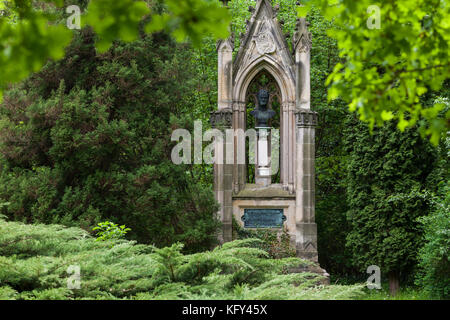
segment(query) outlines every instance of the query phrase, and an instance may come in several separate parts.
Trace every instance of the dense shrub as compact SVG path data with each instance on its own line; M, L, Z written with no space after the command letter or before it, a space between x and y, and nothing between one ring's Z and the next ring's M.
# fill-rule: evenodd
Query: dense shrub
M190 62L190 51L188 45L177 45L166 35L143 36L140 40L126 44L118 42L105 54L97 54L94 45L94 35L90 29L82 29L69 47L63 61L48 63L40 72L6 94L0 109L0 201L11 202L4 212L8 217L25 222L57 223L90 229L99 222L107 220L131 227L130 239L161 246L180 241L186 245L185 250L190 251L209 248L215 240L215 232L218 224L215 218L217 208L211 188L200 183L189 166L172 164L171 151L175 143L171 141L172 130L180 127L190 130L193 124L190 111L194 108L190 96L196 89L192 77L193 70Z
M161 249L148 245L138 245L131 241L117 240L97 241L80 228L68 228L58 225L28 225L17 222L10 222L0 219L0 299L350 299L361 295L361 286L321 286L322 276L310 273L291 274L287 272L288 268L313 263L299 258L269 259L267 252L259 248L262 240L254 239L239 240L227 243L213 250L184 256L180 251L183 245L179 243ZM80 266L80 289L68 289L68 266Z
M423 217L420 220L424 227L424 245L419 252L419 271L417 275L416 283L424 288L432 298L450 299L450 279L449 275L450 265L450 256L449 252L450 246L450 187L448 183L449 172L448 159L450 148L450 135L448 135L439 148L441 156L441 165L437 166L436 170L440 173L440 178L444 180L437 184L437 190L436 194L427 195L431 200L431 204L432 212L429 216Z
M421 219L425 229L425 244L419 253L419 258L421 271L418 275L417 284L421 285L429 293L432 298L450 299L450 279L449 275L450 265L450 257L449 253L450 243L450 188L446 188L447 193L446 198L441 202L434 202L435 210L432 214Z
M124 239L127 232L131 230L130 228L126 228L126 226L124 225L120 226L109 221L99 223L96 227L95 226L92 230L97 232L96 237L97 235L97 241L103 241L113 239Z
M432 170L437 158L436 152L427 141L423 140L415 130L407 129L403 133L395 128L395 124L391 122L383 127L374 129L371 135L367 127L352 117L349 121L345 144L350 156L347 171L347 194L349 207L348 218L351 225L351 230L347 237L347 244L352 253L354 265L364 272L368 266L375 265L380 266L383 278L388 274L394 293L398 287L398 281L402 275L411 274L417 262L418 251L423 242L423 235L422 226L417 221L418 217L426 215L430 212L429 206L422 194L426 181Z

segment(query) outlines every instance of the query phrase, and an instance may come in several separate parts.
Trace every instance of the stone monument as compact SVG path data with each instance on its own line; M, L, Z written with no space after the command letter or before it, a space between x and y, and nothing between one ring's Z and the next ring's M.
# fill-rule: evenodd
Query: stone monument
M269 151L268 130L270 129L269 124L269 120L274 117L275 111L267 109L269 98L269 92L261 88L257 94L258 108L249 113L256 118L256 127L258 139L257 142L257 159L256 163L257 165L255 179L256 185L267 186L271 183L271 172L269 156Z
M270 129L269 122L276 114L274 110L270 109L268 101L272 99L268 91L263 88L257 94L257 108L250 113L255 118L257 135L257 162L255 168L255 183L246 182L248 166L237 161L241 149L236 138L231 142L216 144L215 155L223 155L231 149L235 150L233 156L234 161L214 164L214 184L216 198L220 205L218 215L223 225L219 238L221 242L232 241L232 217L244 228L268 228L280 233L284 227L290 235L291 246L295 248L298 256L318 262L317 243L317 227L315 221L315 173L314 169L315 151L315 128L318 120L317 113L310 109L310 60L311 38L305 19L298 19L291 52L277 18L277 12L268 0L257 0L255 8L250 7L253 16L248 20L246 33L241 35L240 48L233 60L234 42L233 36L217 43L218 61L218 110L212 113L211 120L213 127L222 130L247 130L249 95L250 84L263 73L268 74L274 79L279 105L280 164L279 183L272 183L267 138Z

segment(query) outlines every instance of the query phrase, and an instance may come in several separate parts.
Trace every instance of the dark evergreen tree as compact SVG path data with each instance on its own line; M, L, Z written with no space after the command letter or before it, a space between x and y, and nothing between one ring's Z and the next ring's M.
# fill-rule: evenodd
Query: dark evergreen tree
M190 112L194 107L190 94L196 91L188 46L175 44L165 33L146 36L135 42L126 44L118 42L106 54L98 54L94 48L94 33L87 28L82 30L68 48L64 59L56 63L51 62L40 72L7 93L0 109L0 150L2 165L0 175L0 200L11 203L3 209L10 218L27 222L61 223L67 225L76 225L88 229L100 221L107 220L126 225L132 229L129 234L132 239L161 246L183 241L187 251L209 248L214 239L218 223L215 218L216 204L211 189L198 183L189 166L172 164L171 151L175 143L171 141L171 134L176 127L191 130L193 123Z
M450 168L449 164L450 138L450 131L447 135L442 137L441 142L437 149L438 155L438 162L428 180L430 192L426 194L430 201L432 212L428 215L420 219L424 227L424 235L425 241L424 245L419 252L419 267L416 276L416 283L425 289L431 298L436 299L450 299L450 278L448 275L450 268L450 182Z
M423 231L417 218L429 213L428 205L422 194L422 190L436 160L436 153L427 140L425 142L415 130L406 130L402 133L395 128L395 124L391 122L381 128L376 128L371 135L366 125L361 123L352 117L348 124L348 128L345 137L345 145L350 157L347 170L347 180L348 188L347 193L349 209L348 214L348 219L351 225L351 230L347 237L347 245L352 252L353 262L364 273L369 265L378 265L381 269L382 275L388 275L391 293L395 294L399 286L400 275L410 273L417 262L418 251L423 241Z

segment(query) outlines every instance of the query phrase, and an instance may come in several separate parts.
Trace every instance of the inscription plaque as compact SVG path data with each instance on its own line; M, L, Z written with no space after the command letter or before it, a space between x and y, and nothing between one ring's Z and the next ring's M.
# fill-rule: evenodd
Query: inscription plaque
M244 209L244 214L241 218L244 223L244 228L282 228L283 223L286 219L283 209Z

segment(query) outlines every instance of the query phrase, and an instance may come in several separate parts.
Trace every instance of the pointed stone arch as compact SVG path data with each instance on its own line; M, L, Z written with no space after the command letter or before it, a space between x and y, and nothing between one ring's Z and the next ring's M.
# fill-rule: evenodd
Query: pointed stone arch
M282 50L280 50L270 55L266 54L262 55L237 69L233 83L233 91L232 95L233 103L233 128L246 130L246 97L248 88L251 83L258 75L262 70L266 70L276 81L280 90L281 97L280 106L280 143L281 147L280 158L280 180L283 188L291 193L295 192L295 170L294 166L295 160L295 104L296 94L295 81L293 76L290 72L290 65L289 61L283 60ZM244 188L247 175L245 166L238 166L235 168L234 183L234 191L238 192Z
M271 74L278 84L280 90L282 102L295 101L295 86L294 82L285 71L282 65L270 56L265 55L260 57L241 69L237 74L234 82L233 93L233 101L240 102L245 100L247 89L251 82L262 70L266 70L270 74Z

